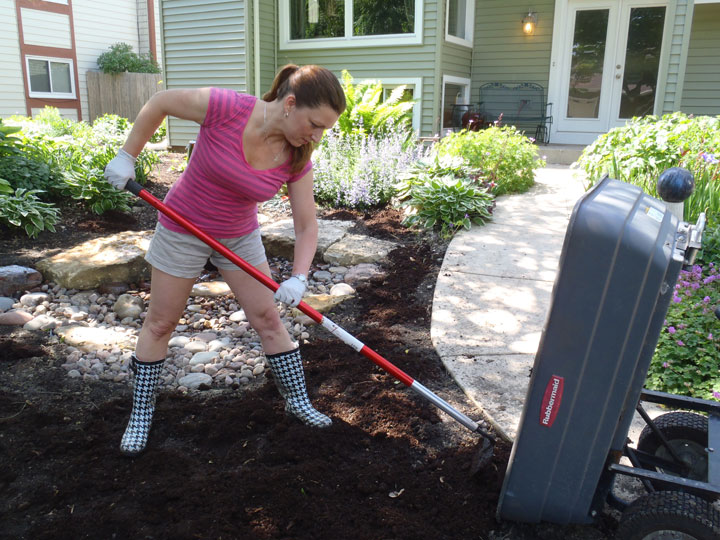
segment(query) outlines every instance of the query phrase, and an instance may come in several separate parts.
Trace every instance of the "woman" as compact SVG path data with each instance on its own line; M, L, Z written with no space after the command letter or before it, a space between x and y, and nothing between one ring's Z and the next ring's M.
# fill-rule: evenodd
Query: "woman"
M283 185L287 185L296 236L292 277L283 282L273 297L295 307L306 290L306 276L316 250L318 228L313 194L312 149L326 130L333 126L345 108L345 95L336 77L323 67L288 65L281 69L262 100L230 90L214 88L163 91L154 95L142 108L124 146L106 168L105 177L115 188L122 189L133 176L136 156L167 115L197 122L201 126L189 166L167 194L164 202L270 277L270 271L258 228L257 204L273 197ZM327 427L332 421L312 407L306 389L301 358L278 314L271 291L162 214L145 258L152 265L151 300L130 366L136 378L132 411L120 447L123 454L134 456L144 451L152 421L156 390L169 339L183 313L190 290L209 258L218 268L259 336L277 385L286 402L286 410L310 426Z

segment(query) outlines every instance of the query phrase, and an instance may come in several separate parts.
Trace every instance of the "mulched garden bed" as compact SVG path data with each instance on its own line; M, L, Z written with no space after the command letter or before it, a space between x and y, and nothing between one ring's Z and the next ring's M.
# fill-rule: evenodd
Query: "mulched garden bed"
M615 525L609 518L593 528L497 523L495 511L510 448L500 441L491 465L472 477L469 470L479 439L416 396L359 354L315 326L303 348L309 391L316 406L335 420L331 429L310 429L285 416L282 403L273 383L250 389L219 389L190 394L161 393L148 451L137 459L122 458L117 447L130 410L131 388L122 384L84 382L68 378L63 368L64 344L48 344L46 335L0 326L0 538L27 539L134 538L161 539L462 539L609 538ZM463 412L477 419L477 412L446 373L429 339L433 287L447 245L432 235L416 235L401 227L399 213L388 210L367 214L343 211L324 212L326 218L356 219L356 231L399 242L402 246L391 254L385 275L359 287L355 298L335 308L329 317ZM32 264L36 259L95 235L154 227L154 210L139 205L130 217L119 213L94 218L79 211L63 214L69 217L57 235L43 235L36 241L4 233L0 242L0 264ZM169 170L170 155L147 188L160 198L177 174Z

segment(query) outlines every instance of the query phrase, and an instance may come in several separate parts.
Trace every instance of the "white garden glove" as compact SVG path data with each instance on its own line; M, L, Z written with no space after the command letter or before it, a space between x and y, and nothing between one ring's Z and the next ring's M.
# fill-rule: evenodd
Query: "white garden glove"
M121 148L115 157L106 166L104 173L106 180L114 187L119 190L124 190L127 183L130 179L135 179L135 164L136 158Z
M294 307L298 305L302 299L304 293L306 289L306 279L304 275L298 274L282 282L275 293L274 298L279 301Z

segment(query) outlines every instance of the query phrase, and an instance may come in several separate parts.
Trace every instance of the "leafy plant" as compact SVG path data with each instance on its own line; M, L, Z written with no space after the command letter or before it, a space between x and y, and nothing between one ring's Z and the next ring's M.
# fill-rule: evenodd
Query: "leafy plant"
M132 45L125 43L116 43L111 46L109 51L104 52L98 57L97 62L98 66L104 73L113 74L117 74L125 72L146 73L160 73L161 71L159 66L153 57L149 54L138 54L133 51Z
M486 179L492 193L497 196L510 193L521 193L527 191L534 183L535 170L545 165L544 161L537 158L537 149L530 140L515 128L506 126L500 127L495 126L477 132L465 130L447 135L435 146L439 156L460 156L472 167L478 169Z
M59 219L59 210L52 205L41 201L36 195L40 191L18 188L12 193L7 193L7 186L3 186L0 195L0 221L10 227L23 229L29 237L34 238L43 230L55 231L54 226Z
M720 399L720 345L716 336L718 323L713 311L720 303L720 275L714 262L705 267L696 264L691 270L682 270L668 311L664 327L659 339L657 348L651 363L646 384L651 389L695 397Z
M360 132L350 133L342 133L337 126L328 131L313 155L315 183L314 190L317 201L322 204L355 208L367 208L388 203L395 193L399 174L418 159L425 155L424 147L415 143L409 144L405 133L400 130L391 131L384 135Z
M154 134L151 136L150 141L151 143L155 143L162 142L166 138L167 134L167 119L164 119L163 121Z
M19 132L22 128L18 126L12 126L4 125L1 118L0 121L0 155L12 153L20 153L21 141L13 135Z
M402 99L407 87L403 85L394 88L389 97L383 101L383 87L380 81L366 81L353 85L353 78L346 69L342 71L342 84L346 99L346 108L339 118L337 124L341 133L348 134L361 133L381 135L401 131L410 136L412 131L411 122L412 118L411 112L415 102Z
M706 267L713 263L718 263L720 260L720 225L715 225L713 226L707 226L703 233L702 244L702 248L698 253L696 257L696 264Z
M0 178L5 179L13 189L22 188L28 190L38 190L38 192L43 192L47 191L56 192L60 186L61 176L55 173L48 164L37 159L34 159L26 153L19 153L4 156L0 158Z
M403 224L410 226L418 226L426 228L433 228L439 226L441 236L450 237L460 228L470 229L472 223L483 224L491 218L490 211L493 205L493 197L488 191L477 184L467 180L448 175L431 178L427 183L414 185L409 192L409 199L402 204L411 208L413 212L403 220Z
M678 112L659 117L653 116L634 118L623 127L616 128L597 138L590 146L586 147L576 165L587 173L591 186L605 174L638 186L651 196L657 197L656 184L658 176L667 168L676 166L685 167L694 175L696 186L694 194L684 202L685 219L694 223L701 211L706 211L709 223L716 223L720 212L720 168L718 150L720 146L720 117L699 116L695 117Z

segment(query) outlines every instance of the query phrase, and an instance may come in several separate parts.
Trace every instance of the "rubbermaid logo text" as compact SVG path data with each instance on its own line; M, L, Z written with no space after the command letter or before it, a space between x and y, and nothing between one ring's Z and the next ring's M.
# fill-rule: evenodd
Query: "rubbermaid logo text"
M546 387L541 407L540 416L540 424L546 427L551 427L554 422L561 403L564 383L564 378L559 376L552 375Z

